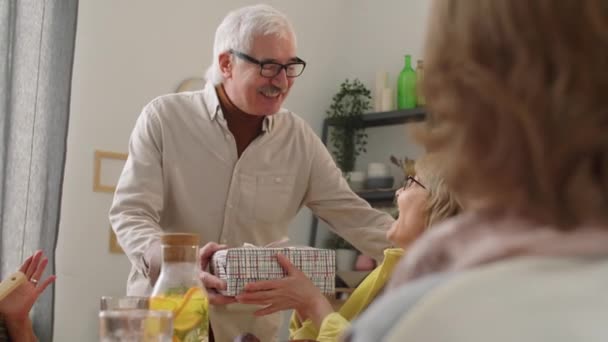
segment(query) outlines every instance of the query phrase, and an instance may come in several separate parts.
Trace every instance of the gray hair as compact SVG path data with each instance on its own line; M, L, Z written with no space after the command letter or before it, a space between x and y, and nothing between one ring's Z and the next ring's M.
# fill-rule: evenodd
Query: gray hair
M247 53L250 51L253 40L256 36L275 35L281 37L292 37L295 45L296 37L293 28L287 17L282 13L268 5L261 4L239 8L229 13L218 27L216 31L214 44L212 64L207 70L206 75L206 79L216 85L222 83L224 79L219 66L219 55L232 49Z

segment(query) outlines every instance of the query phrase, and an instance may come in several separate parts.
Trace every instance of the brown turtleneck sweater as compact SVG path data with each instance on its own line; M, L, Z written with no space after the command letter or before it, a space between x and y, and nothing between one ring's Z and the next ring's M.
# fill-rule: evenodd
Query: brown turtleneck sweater
M237 107L229 98L225 91L223 85L218 85L216 89L221 108L229 129L236 141L238 157L240 157L244 151L249 145L262 131L264 116L259 116L248 114Z

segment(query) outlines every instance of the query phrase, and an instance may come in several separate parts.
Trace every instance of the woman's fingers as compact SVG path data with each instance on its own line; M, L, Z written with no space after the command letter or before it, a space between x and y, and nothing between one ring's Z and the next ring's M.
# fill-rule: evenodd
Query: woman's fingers
M42 251L38 250L34 254L31 258L30 262L28 264L26 269L24 273L28 279L30 279L38 267L38 265L42 256Z
M37 288L38 294L39 295L44 292L45 289L52 283L56 280L56 276L54 275L47 277L42 283L39 284Z
M23 263L20 268L19 271L25 274L26 274L28 268L32 260L33 256L29 256Z
M48 259L45 257L43 257L43 258L37 266L37 267L34 271L31 277L31 279L35 279L33 280L38 281L41 279L42 275L43 274L48 263Z

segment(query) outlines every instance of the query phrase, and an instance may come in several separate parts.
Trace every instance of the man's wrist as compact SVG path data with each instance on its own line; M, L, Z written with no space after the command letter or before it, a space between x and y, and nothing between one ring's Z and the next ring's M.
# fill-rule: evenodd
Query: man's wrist
M158 278L160 273L161 263L161 245L160 241L153 241L150 245L144 254L143 261L145 269L144 274L149 280L151 285L154 286Z

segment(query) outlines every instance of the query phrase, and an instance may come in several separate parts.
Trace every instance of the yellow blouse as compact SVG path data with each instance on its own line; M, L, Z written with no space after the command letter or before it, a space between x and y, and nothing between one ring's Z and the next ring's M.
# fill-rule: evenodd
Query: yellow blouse
M384 261L371 273L361 283L342 306L339 311L326 316L318 330L314 325L311 320L307 320L301 323L293 313L290 324L290 339L309 339L316 340L320 342L331 341L337 341L340 336L350 326L350 321L361 313L370 304L383 288L397 263L404 253L404 249L393 248L384 250Z

